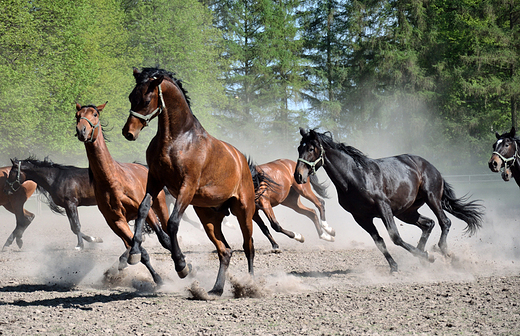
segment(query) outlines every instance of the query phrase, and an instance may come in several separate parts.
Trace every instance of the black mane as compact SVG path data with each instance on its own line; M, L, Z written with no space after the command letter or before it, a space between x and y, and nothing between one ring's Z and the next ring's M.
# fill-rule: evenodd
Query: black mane
M328 147L341 151L353 158L355 162L363 167L368 167L369 162L370 160L364 153L357 149L351 146L349 146L343 143L334 142L332 137L329 132L321 133L314 131L320 143L324 144Z
M174 73L163 69L155 68L143 68L141 72L135 76L136 84L139 85L146 83L150 78L155 77L163 76L168 79L172 81L176 85L177 85L183 94L189 106L191 107L191 99L187 96L188 91L182 86L182 80L176 78Z
M24 161L29 163L33 165L34 166L46 168L55 168L63 170L73 169L77 169L77 167L71 165L67 165L59 164L55 163L47 157L42 161L37 159L33 156L31 156L26 159L20 161ZM13 160L17 160L16 158Z

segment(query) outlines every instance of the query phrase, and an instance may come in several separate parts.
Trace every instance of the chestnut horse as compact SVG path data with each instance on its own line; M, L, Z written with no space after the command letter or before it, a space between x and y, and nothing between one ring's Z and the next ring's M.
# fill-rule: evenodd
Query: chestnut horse
M138 207L145 195L145 190L148 173L148 169L144 165L133 163L120 163L114 160L108 151L100 123L100 114L107 103L96 107L92 105L84 106L76 104L76 131L78 139L84 143L88 159L98 207L110 227L123 241L127 249L119 259L119 271L127 266L128 256L133 237L128 221L136 219L138 215ZM165 201L165 195L161 188L157 194L158 201L154 203L153 212L151 208L144 214L147 222L156 233L162 245L170 248L170 239L165 232L168 215L168 211ZM149 270L156 284L162 284L162 280L159 274L152 267L149 256L145 249L141 248L142 253L140 260Z
M57 164L47 159L41 161L33 158L29 158L25 160L11 160L13 165L4 188L5 193L13 190L12 187L28 181L36 183L38 191L47 198L48 204L51 210L58 214L67 215L72 232L77 236L77 242L76 249L80 250L84 248L84 244L83 240L93 243L102 243L102 239L81 233L81 224L79 219L78 206L92 206L96 205L94 190L89 177L88 168L81 168L73 166Z
M314 224L320 238L329 241L334 241L335 231L327 223L325 217L325 204L324 200L316 196L312 190L312 186L321 197L327 198L325 187L319 183L317 178L314 174L305 184L298 184L294 179L294 173L296 162L288 159L280 159L257 166L257 170L261 171L270 178L272 186L268 186L265 182L261 183L259 190L259 196L257 200L257 207L253 219L258 225L264 234L270 241L274 250L278 250L279 246L270 234L269 230L259 215L259 209L264 212L274 230L300 242L304 242L304 238L301 234L287 230L281 227L276 218L272 208L280 204L290 208L299 213L308 217ZM303 205L300 201L300 195L313 203L318 209L320 213L320 217L318 217L315 211Z
M4 208L15 215L16 219L16 226L15 228L3 246L2 250L10 246L15 239L19 248L23 247L23 242L22 237L24 232L34 218L36 216L24 208L24 204L31 196L37 188L37 184L32 181L24 181L26 182L12 184L9 193L4 192L0 193L0 205L4 206ZM5 185L11 169L10 166L0 167L0 185Z
M495 133L497 140L493 145L493 153L488 163L489 167L492 172L497 172L502 171L502 177L504 181L509 181L512 176L519 187L520 187L520 158L519 154L520 140L516 135L516 131L513 126L510 131L502 134Z
M180 219L188 205L192 204L209 238L217 250L220 263L218 275L211 294L222 295L225 282L225 274L230 262L232 251L221 230L222 219L230 212L237 217L242 232L244 253L247 259L249 274L253 274L254 249L252 235L252 219L255 212L255 190L249 165L245 156L234 147L211 136L192 113L189 101L180 81L175 78L173 73L155 68L146 68L141 71L134 68L134 76L137 84L129 96L131 107L130 114L122 131L126 139L131 141L136 140L140 131L156 116L158 120L158 129L156 135L149 144L146 154L149 171L145 197L140 206L138 219L136 220L134 242L130 254L138 256L140 252L141 232L144 216L162 188L166 186L177 200L167 225L171 240L171 254L178 275L182 278L189 274L191 265L187 264L178 244L177 237Z
M441 234L438 246L444 255L448 254L446 242L451 223L444 210L467 223L466 230L471 234L480 229L483 213L482 206L476 201L466 202L465 198L456 198L453 190L433 165L421 157L407 154L379 159L370 159L354 147L334 142L330 135L312 130L308 132L300 128L302 139L298 148L299 157L294 174L296 182L303 183L322 166L337 189L339 203L347 211L351 213L358 224L370 234L379 249L385 256L392 272L398 271L398 265L388 252L384 241L379 235L373 223L373 218L381 218L394 244L399 245L414 255L433 262L433 258L424 249L435 222L431 219L419 214L417 210L426 203L436 216L441 227ZM423 231L417 247L404 242L399 233L393 216L407 223L416 225Z

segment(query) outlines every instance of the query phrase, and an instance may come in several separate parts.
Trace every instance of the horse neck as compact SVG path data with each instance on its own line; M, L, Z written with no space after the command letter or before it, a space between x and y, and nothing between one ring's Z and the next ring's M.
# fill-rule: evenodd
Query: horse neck
M204 133L206 132L198 120L193 114L184 95L179 87L170 81L163 82L169 84L165 86L167 90L163 90L163 95L166 108L158 117L158 129L157 133L160 139L163 139L168 142L179 137L181 135L190 131L196 130Z
M324 167L331 181L337 186L338 184L342 185L346 183L349 184L359 184L359 178L364 172L350 155L340 150L324 145L324 149L325 153L324 158Z
M106 180L113 175L114 169L116 165L116 161L112 157L109 151L102 133L101 127L100 126L98 136L94 142L84 142L85 146L89 163L89 166L96 180Z
M41 166L37 166L33 164L26 164L22 163L21 167L21 171L25 172L26 180L30 180L35 182L39 186L46 190L50 190L60 172L60 169L55 167Z

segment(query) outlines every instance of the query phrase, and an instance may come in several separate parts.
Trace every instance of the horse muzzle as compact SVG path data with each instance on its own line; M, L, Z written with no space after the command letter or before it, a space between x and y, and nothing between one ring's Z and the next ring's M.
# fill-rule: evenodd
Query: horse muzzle
M499 172L502 165L502 164L501 160L499 160L494 156L489 160L488 165L491 171L497 173L495 172Z

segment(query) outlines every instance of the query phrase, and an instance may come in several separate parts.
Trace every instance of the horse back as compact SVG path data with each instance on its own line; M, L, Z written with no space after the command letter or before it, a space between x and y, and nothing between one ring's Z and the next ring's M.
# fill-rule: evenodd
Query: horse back
M292 186L294 185L298 186L294 180L294 176L293 174L296 164L294 161L287 159L279 159L263 164L257 166L257 169L260 169L276 184L272 186L268 186L266 182L262 182L260 187L265 189L262 192L262 197L269 199L271 206L275 206L282 203L287 197Z

